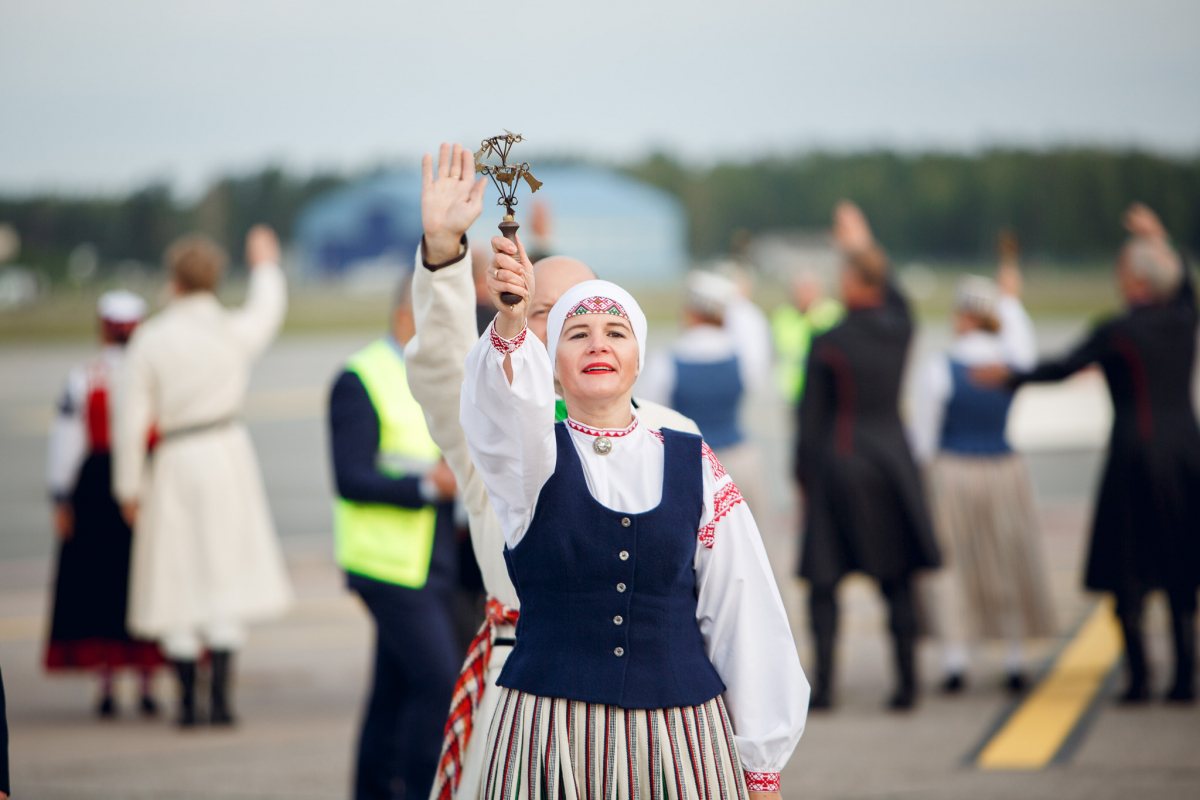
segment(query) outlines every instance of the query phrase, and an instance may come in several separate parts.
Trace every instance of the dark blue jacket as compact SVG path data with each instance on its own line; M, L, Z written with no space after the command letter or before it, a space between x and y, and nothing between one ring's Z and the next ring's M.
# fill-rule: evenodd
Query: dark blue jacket
M697 591L693 564L703 506L701 440L698 436L664 429L664 478L660 506L641 514L626 514L606 508L590 495L577 451L564 424L556 424L557 469L541 490L532 523L517 547L505 550L509 571L522 603L515 644L497 683L538 696L606 704L629 709L652 709L700 705L723 693L725 687L707 656L696 616Z
M717 362L694 362L675 359L676 379L671 399L671 407L695 421L707 443L715 450L739 444L744 438L738 422L738 411L744 388L741 378L738 358L734 356Z
M940 444L942 450L964 455L983 456L1008 454L1011 449L1005 437L1007 415L1013 399L1013 393L1010 389L978 386L969 378L969 368L951 359L952 392L944 413Z

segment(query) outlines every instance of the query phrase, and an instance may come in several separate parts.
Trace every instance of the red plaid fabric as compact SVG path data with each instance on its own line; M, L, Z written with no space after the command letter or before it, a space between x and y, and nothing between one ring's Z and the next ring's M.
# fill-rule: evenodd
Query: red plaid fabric
M489 599L486 608L486 619L479 632L469 647L460 676L454 688L450 711L444 730L443 746L431 796L441 800L450 800L456 795L461 777L462 763L474 724L474 718L486 686L486 673L498 627L507 624L516 624L520 611L504 605L495 599Z

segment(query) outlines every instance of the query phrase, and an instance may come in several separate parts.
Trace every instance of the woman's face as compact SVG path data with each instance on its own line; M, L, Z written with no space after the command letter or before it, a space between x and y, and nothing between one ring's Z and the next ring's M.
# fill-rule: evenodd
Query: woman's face
M631 392L639 370L639 348L629 321L622 317L609 314L586 314L569 317L558 341L555 361L556 375L563 389L564 397L595 400L618 397Z

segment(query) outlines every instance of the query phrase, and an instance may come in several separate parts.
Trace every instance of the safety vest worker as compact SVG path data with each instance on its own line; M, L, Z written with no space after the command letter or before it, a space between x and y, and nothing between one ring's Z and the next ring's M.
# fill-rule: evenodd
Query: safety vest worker
M454 617L454 594L459 576L453 514L454 478L428 432L423 412L408 388L402 348L415 331L408 280L401 287L393 313L391 333L351 356L332 388L329 411L330 441L337 495L334 504L334 530L337 562L346 572L348 587L360 596L376 623L374 678L359 740L354 797L358 800L393 797L393 787L401 781L413 798L428 796L440 753L441 735L461 659Z

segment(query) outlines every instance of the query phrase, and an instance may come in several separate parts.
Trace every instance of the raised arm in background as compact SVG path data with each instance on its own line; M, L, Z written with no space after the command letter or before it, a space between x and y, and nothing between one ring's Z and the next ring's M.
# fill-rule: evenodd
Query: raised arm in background
M256 225L247 233L246 248L246 262L250 270L249 285L246 300L241 307L230 312L233 330L251 355L256 356L265 350L278 334L285 318L287 305L287 288L286 279L280 266L281 248L275 232L265 225Z

